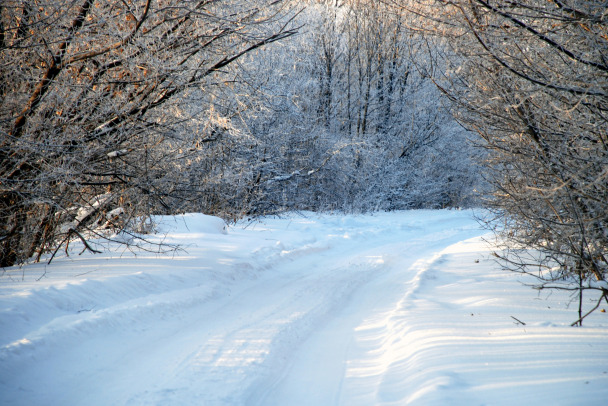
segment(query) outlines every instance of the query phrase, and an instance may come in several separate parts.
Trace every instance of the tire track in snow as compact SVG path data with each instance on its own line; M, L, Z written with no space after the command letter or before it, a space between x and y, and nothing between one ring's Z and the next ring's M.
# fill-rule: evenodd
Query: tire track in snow
M188 289L171 284L166 291L137 297L129 301L113 303L89 315L52 320L28 338L34 344L9 349L7 357L13 360L1 366L0 388L29 381L14 404L101 405L197 405L324 404L343 404L348 382L344 376L353 358L382 356L375 344L361 349L353 343L360 323L395 304L415 275L409 268L414 261L460 239L480 233L464 213L449 219L430 216L407 224L391 224L371 230L364 224L334 222L321 239L300 238L301 243L269 244L232 264L252 269L233 273L228 265L220 268L228 274L197 282L202 286ZM307 378L309 391L295 394L290 384ZM59 366L57 375L50 377L37 373L37 365L42 372L52 369L52 365ZM9 378L10 370L20 370L20 376ZM34 357L35 363L23 362L26 357ZM116 348L107 348L106 342L116 343ZM378 329L379 338L387 335ZM87 359L95 368L87 368ZM308 372L317 370L313 377Z
M379 273L369 272L370 278L351 292L348 301L343 301L329 321L315 329L301 346L292 348L293 355L282 372L265 380L258 381L244 404L264 406L283 405L365 405L378 404L378 387L387 384L385 373L390 364L389 340L394 336L394 328L406 328L406 326L396 326L391 322L395 309L402 311L405 304L415 298L415 293L429 266L438 259L437 252L461 239L466 239L479 234L479 230L463 229L459 228L437 231L431 227L428 234L397 243L392 239L378 241L375 247L369 248L361 256L378 259L383 265L383 271ZM363 376L363 380L352 377L354 370L358 377ZM378 295L377 291L383 291L384 295ZM360 329L364 323L366 328ZM375 328L369 329L370 324Z

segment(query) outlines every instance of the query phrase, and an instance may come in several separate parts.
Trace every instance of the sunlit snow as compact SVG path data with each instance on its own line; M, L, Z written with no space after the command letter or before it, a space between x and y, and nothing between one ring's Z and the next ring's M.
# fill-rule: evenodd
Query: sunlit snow
M147 239L181 245L181 251L157 253L119 249L95 255L88 253L78 255L81 249L75 241L71 257L56 257L50 265L41 263L5 270L0 279L0 405L262 405L266 406L473 405L605 405L608 398L608 315L599 308L580 329L568 325L577 318L577 304L567 292L536 292L522 284L522 276L502 270L491 258L492 250L470 211L447 210L382 213L371 215L321 215L302 213L227 226L217 218L196 214L159 218L159 232Z

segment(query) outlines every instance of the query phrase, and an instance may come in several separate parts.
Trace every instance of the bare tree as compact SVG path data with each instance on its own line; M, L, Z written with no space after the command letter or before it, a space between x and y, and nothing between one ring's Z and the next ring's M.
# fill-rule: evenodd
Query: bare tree
M354 1L310 1L297 20L303 27L299 36L264 49L261 59L251 55L241 61L243 68L234 90L241 106L248 106L236 115L231 115L238 107L232 106L224 112L233 124L252 139L249 153L253 160L249 162L252 196L250 211L256 213L286 208L316 210L367 210L441 207L471 204L475 171L468 168L470 150L464 139L465 131L454 122L435 85L417 68L425 64L420 48L424 43L423 38L407 28L405 14L376 2ZM243 83L256 88L255 92L242 89Z
M186 176L204 144L221 141L213 132L191 125L192 117L181 114L189 94L204 92L221 78L222 71L241 57L269 43L288 37L296 32L285 25L287 11L281 1L153 0L114 1L83 0L6 1L0 7L0 268L17 264L67 243L74 237L86 238L101 227L133 227L132 219L156 213L170 213L179 210L180 202L200 198L198 186Z
M495 191L487 203L501 224L497 227L509 250L504 259L512 269L533 274L539 278L538 288L576 289L579 299L579 324L584 317L582 293L590 289L599 292L599 301L608 300L606 279L608 272L608 116L608 16L605 2L589 0L518 0L514 1L453 0L400 3L424 18L418 28L447 39L444 75L435 80L458 107L460 122L480 134L490 154L487 170Z

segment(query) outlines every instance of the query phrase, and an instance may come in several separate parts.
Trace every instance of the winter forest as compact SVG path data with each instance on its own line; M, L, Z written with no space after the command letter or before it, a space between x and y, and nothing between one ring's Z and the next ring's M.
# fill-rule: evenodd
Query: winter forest
M534 272L543 287L568 278L608 302L605 280L608 271L608 7L603 0L299 0L123 0L67 0L5 1L0 2L0 268L16 265L59 251L75 239L85 243L92 238L113 238L118 231L135 236L149 231L151 215L200 212L232 220L297 210L354 213L426 208L484 207L491 215L485 225L497 233L505 247L504 264L519 272Z

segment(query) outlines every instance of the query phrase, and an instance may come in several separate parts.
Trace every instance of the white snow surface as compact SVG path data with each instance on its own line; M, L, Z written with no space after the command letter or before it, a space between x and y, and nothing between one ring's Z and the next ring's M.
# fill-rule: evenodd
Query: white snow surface
M182 251L160 254L114 248L102 254L79 253L81 248L74 241L70 256L55 257L50 265L42 263L4 270L0 277L0 405L310 405L608 405L608 315L597 309L580 328L568 325L577 318L577 304L568 292L536 292L523 284L535 282L503 270L491 258L492 249L470 211L447 210L382 213L370 215L321 215L302 213L225 227L220 219L197 214L158 218L160 232L148 239L182 246Z

